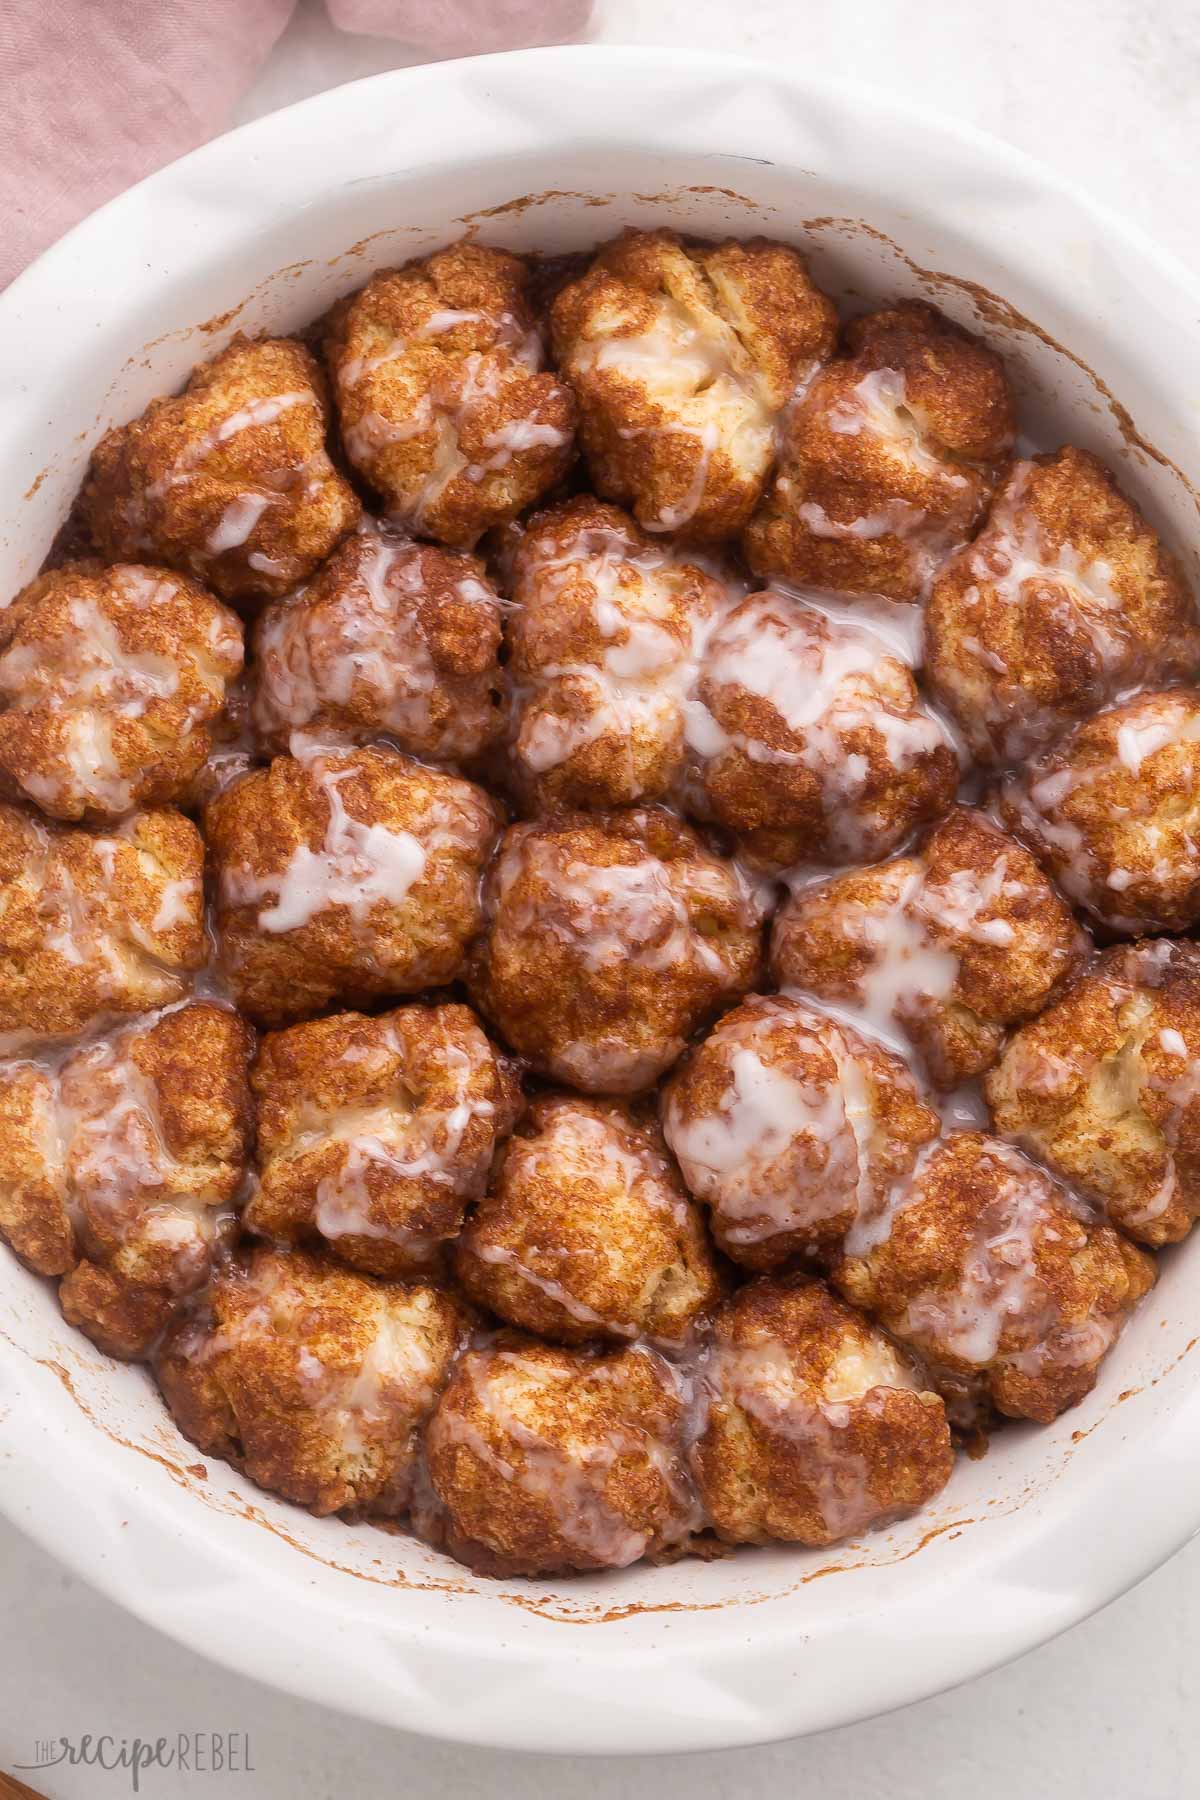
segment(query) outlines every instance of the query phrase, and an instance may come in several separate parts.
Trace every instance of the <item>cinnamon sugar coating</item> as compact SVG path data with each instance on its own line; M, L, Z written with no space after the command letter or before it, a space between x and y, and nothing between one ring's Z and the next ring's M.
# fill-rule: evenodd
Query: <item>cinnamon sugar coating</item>
M1003 764L1031 755L1134 685L1164 684L1200 669L1200 619L1178 565L1096 456L1069 446L1049 455L1015 463L997 492L979 537L941 567L926 614L926 669L932 688L955 717L977 761Z
M239 335L215 359L197 366L181 396L153 400L138 419L109 431L96 447L83 494L83 512L96 547L106 559L159 562L191 574L223 598L253 602L283 594L310 576L359 517L361 503L327 456L328 400L323 374L310 352L291 338L251 340Z
M949 1478L954 1456L943 1401L923 1383L918 1364L861 1315L837 1299L823 1284L802 1276L756 1279L726 1301L716 1318L712 1343L699 1375L705 1394L705 1421L693 1458L704 1504L720 1537L735 1543L794 1542L820 1547L903 1515L935 1498Z
M380 498L388 518L407 529L460 549L471 549L486 530L505 524L542 495L566 471L574 445L575 405L572 393L544 364L543 346L529 310L526 265L506 252L465 241L401 269L379 272L335 312L325 348L338 408L342 445L351 464Z
M65 1317L112 1355L143 1357L185 1297L205 1285L219 1247L232 1237L236 1201L248 1156L252 1109L245 1075L252 1034L231 1009L199 1001L152 1016L76 1049L56 1068L25 1062L0 1063L0 1234L40 1274L61 1277L60 1300Z
M745 533L743 548L754 573L800 585L909 600L923 596L941 562L971 535L993 490L995 468L1012 446L1014 411L1002 362L993 351L922 302L910 301L856 319L845 331L847 351L822 370L796 401L784 423L778 473Z
M602 249L586 273L557 294L550 317L555 355L579 398L581 440L596 493L630 508L644 529L710 543L733 537L745 523L762 492L773 457L776 422L796 385L831 354L837 325L834 308L810 280L801 257L789 247L763 238L692 249L672 231L629 231Z
M218 1273L200 1310L173 1326L155 1360L156 1379L179 1429L206 1454L224 1457L259 1485L321 1515L339 1512L389 1519L403 1516L411 1503L419 1456L419 1435L471 1324L468 1312L452 1295L430 1285L380 1281L300 1251L256 1250Z

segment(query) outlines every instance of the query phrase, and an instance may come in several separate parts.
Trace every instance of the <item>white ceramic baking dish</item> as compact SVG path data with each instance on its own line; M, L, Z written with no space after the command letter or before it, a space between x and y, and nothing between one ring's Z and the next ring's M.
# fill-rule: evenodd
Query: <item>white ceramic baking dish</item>
M322 95L219 140L115 200L47 254L0 299L0 584L8 595L36 569L72 497L92 442L241 331L290 331L382 266L428 251L467 230L514 249L580 249L628 224L670 224L699 235L773 233L808 247L818 279L842 298L924 294L1003 349L1041 441L1069 438L1101 452L1195 567L1200 294L1186 274L1126 226L1011 149L874 95L723 57L639 49L567 49L404 70ZM1049 1429L1009 1429L980 1462L962 1460L943 1498L916 1519L833 1552L769 1551L559 1583L488 1583L402 1537L310 1516L262 1494L179 1438L144 1373L104 1359L61 1323L52 1291L0 1251L0 1508L65 1561L145 1620L232 1667L319 1701L424 1733L493 1745L573 1752L696 1749L761 1741L856 1720L968 1678L1076 1622L1153 1568L1200 1525L1199 1245L1163 1257L1163 1275L1083 1405Z

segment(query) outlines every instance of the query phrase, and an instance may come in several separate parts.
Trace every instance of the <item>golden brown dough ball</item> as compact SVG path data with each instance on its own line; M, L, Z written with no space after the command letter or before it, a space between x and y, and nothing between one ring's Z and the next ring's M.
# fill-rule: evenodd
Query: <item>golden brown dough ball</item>
M1105 1211L1112 1223L1152 1247L1183 1239L1200 1213L1200 944L1151 940L1108 950L1056 1004L1014 1034L985 1088L995 1125Z
M922 1354L948 1392L978 1389L1000 1413L1048 1423L1091 1391L1103 1358L1156 1276L1153 1260L1092 1214L1071 1192L1014 1147L982 1132L962 1132L937 1144L883 1212L850 1238L833 1278L848 1300L874 1314L890 1333Z
M192 581L164 570L129 564L112 567L86 562L63 566L31 582L0 615L0 775L51 816L68 820L117 817L138 805L160 804L183 796L207 757L227 686L243 666L240 620Z
M777 984L860 1012L867 1028L886 1038L898 1034L917 1048L933 1085L947 1091L987 1070L1000 1054L1006 1028L1044 1008L1081 968L1090 941L1028 851L976 811L961 806L935 825L912 854L799 887L777 914L772 932L771 969Z
M386 1277L436 1272L441 1248L459 1231L468 1202L483 1194L497 1148L512 1127L520 1105L519 1085L505 1060L493 1049L468 1007L412 1005L372 1017L346 1013L300 1024L263 1038L251 1077L258 1106L258 1186L243 1215L246 1227L283 1242L323 1240L334 1254L354 1266Z
M751 986L760 967L759 903L737 868L709 850L698 833L668 812L646 808L510 828L487 880L487 932L472 952L467 978L479 1006L511 1046L543 1074L588 1092L630 1094L648 1087L679 1057L691 1033L721 1006Z
M301 1251L259 1249L216 1275L200 1312L171 1328L154 1366L161 1391L181 1431L206 1454L221 1456L259 1485L320 1515L343 1512L394 1519L409 1508L419 1451L419 1436L471 1322L462 1304L440 1288L376 1280Z
M471 549L485 531L515 518L563 474L572 457L575 416L574 396L544 365L543 347L528 306L526 265L504 251L462 242L406 268L378 273L338 310L326 345L346 455L398 525L461 549Z
M943 1401L925 1387L915 1363L861 1315L843 1304L820 1282L795 1276L754 1280L726 1301L715 1318L713 1340L699 1371L706 1420L692 1456L702 1500L718 1535L734 1544L781 1540L821 1547L895 1518L929 1501L946 1486L954 1455Z
M683 1379L666 1360L642 1346L593 1356L516 1337L464 1354L438 1404L425 1434L430 1479L445 1513L443 1531L449 1553L484 1574L525 1576L621 1567L686 1543L701 1522L684 1456L685 1397Z
M253 770L211 804L204 819L216 877L216 919L222 966L239 1006L263 1024L274 1025L312 1015L336 1000L353 1003L381 995L414 992L454 980L461 972L466 946L481 927L480 876L499 831L497 806L481 788L385 749L366 748L275 759L267 769Z
M923 303L912 301L859 318L847 330L848 353L828 365L799 398L784 422L778 474L743 538L746 557L756 574L820 588L914 600L924 595L940 562L970 536L993 488L992 467L1012 445L1014 412L1002 362L994 352Z
M975 541L944 564L933 587L926 615L926 668L931 684L959 724L977 760L1003 764L1031 755L1132 685L1166 681L1200 668L1200 628L1182 573L1135 507L1122 495L1104 465L1086 451L1071 447L1014 465L995 497L985 527Z
M836 1245L859 1217L871 1215L883 1205L889 1188L912 1168L919 1149L939 1133L939 1116L923 1103L905 1062L870 1039L798 1000L756 995L725 1015L690 1055L663 1092L663 1130L691 1192L709 1207L713 1234L723 1251L744 1266L761 1270L775 1269L792 1258Z
M1001 809L1006 824L1023 839L1068 896L1113 930L1133 933L1151 930L1185 930L1200 917L1200 690L1180 689L1144 694L1087 719L1054 748L1015 772L1001 787Z
M286 751L296 730L358 743L386 733L403 751L432 761L459 763L475 758L503 731L503 677L499 666L501 602L477 558L414 540L369 520L347 538L305 589L265 610L256 627L254 721L265 746Z
M250 600L280 596L310 576L357 520L361 509L353 490L335 470L327 454L328 406L324 375L308 350L291 339L248 340L238 335L214 360L197 366L181 396L153 400L139 419L108 432L95 449L83 497L85 517L96 545L107 559L162 562L193 574L223 598Z
M960 777L957 756L943 727L922 705L911 672L870 627L827 615L790 594L768 589L745 598L719 626L708 644L687 725L697 809L746 837L767 862L858 861L886 854L915 828L949 809Z
M234 1203L246 1165L251 1114L246 1072L252 1034L234 1012L204 1001L174 1009L78 1048L61 1065L13 1062L0 1065L0 1234L40 1274L62 1277L59 1295L65 1316L110 1354L143 1357L184 1296L204 1285L216 1248L231 1233Z
M735 536L761 496L773 458L776 421L796 386L833 352L838 321L832 303L813 285L797 252L765 238L707 248L685 247L675 232L631 230L604 248L584 275L558 293L550 323L556 359L579 397L581 438L596 492L631 508L643 528L710 542Z
M170 810L135 813L107 832L55 826L20 808L0 804L0 1054L41 1039L73 1035L98 1014L137 1012L180 999L188 989L188 975L202 966L207 953L203 913L204 843L192 822Z
M582 496L534 517L523 534L513 557L512 595L518 605L509 630L510 664L514 682L514 761L519 787L540 806L608 807L666 796L682 774L686 757L685 724L703 646L727 598L722 583L653 542L621 509Z
M664 1147L655 1121L618 1102L593 1101L566 1095L539 1095L505 1150L500 1169L455 1247L455 1271L470 1297L516 1326L570 1344L594 1339L627 1340L640 1336L674 1346L684 1342L698 1314L718 1297L717 1276L700 1217Z

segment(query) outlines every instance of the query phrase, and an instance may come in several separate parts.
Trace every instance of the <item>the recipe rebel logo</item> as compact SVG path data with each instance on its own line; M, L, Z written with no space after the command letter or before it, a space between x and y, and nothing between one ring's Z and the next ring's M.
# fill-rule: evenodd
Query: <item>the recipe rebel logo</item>
M256 1773L249 1733L198 1731L150 1737L87 1733L75 1738L64 1736L36 1740L31 1761L13 1764L14 1773L23 1774L60 1767L85 1767L128 1776L132 1793L140 1794L143 1775L150 1770L172 1770L195 1775L239 1776ZM14 1780L6 1789L7 1778L0 1772L0 1800L6 1800L6 1791L14 1796L37 1793Z

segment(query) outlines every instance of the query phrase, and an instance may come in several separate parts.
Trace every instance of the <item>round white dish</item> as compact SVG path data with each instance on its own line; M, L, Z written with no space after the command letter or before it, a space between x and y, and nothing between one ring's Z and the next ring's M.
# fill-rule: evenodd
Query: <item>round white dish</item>
M294 329L381 267L433 249L466 230L517 250L583 248L629 224L669 224L704 236L775 234L809 247L815 276L841 299L923 294L1003 349L1038 437L1076 440L1106 457L1194 571L1200 453L1190 398L1200 386L1200 295L1186 274L1125 225L1013 150L869 93L825 85L731 58L643 49L559 49L398 71L325 94L224 137L138 186L83 223L0 296L0 582L7 597L36 570L71 500L94 441L239 331ZM574 1752L694 1750L766 1741L857 1720L965 1680L1076 1622L1151 1570L1200 1526L1200 1356L1191 1355L1200 1300L1200 1251L1165 1254L1160 1282L1109 1359L1093 1396L1050 1428L1005 1430L981 1462L961 1460L946 1494L920 1517L829 1553L782 1549L564 1582L489 1583L406 1538L310 1516L263 1494L180 1439L144 1373L106 1360L62 1323L50 1288L0 1253L0 1510L138 1616L235 1669L335 1707L431 1735L511 1748Z

